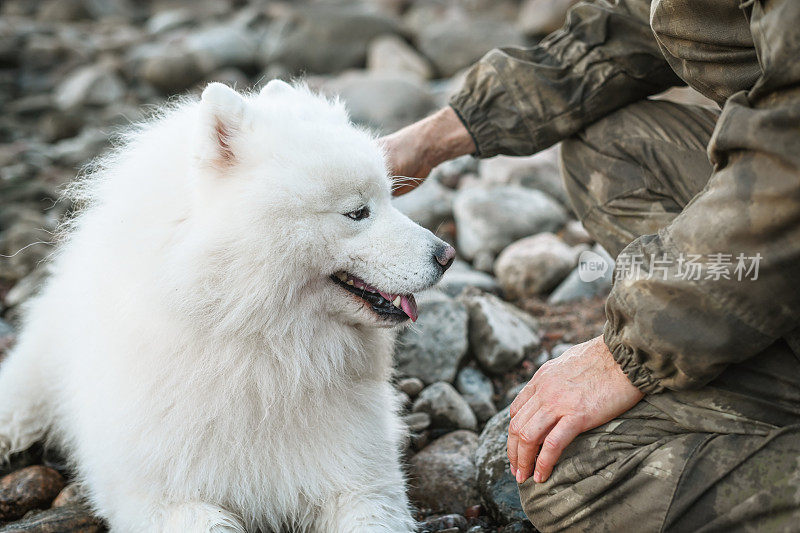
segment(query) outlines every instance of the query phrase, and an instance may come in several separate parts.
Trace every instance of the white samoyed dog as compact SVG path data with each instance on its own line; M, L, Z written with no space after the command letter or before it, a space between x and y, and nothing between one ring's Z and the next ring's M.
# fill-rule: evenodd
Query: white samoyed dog
M209 84L199 102L183 102L140 128L73 191L86 206L73 221L53 263L53 273L40 295L31 301L17 346L0 367L0 460L46 436L67 450L95 511L108 521L113 532L301 531L331 533L410 531L414 529L398 454L405 429L397 415L398 403L390 383L394 327L418 315L412 294L434 284L453 260L454 249L398 212L390 203L391 185L382 151L373 136L351 125L343 105L312 94L307 88L273 80L258 94L244 96L219 83Z

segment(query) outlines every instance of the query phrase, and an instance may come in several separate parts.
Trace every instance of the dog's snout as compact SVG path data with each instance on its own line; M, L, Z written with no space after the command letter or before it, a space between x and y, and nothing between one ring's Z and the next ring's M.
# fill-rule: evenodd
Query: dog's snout
M434 255L436 261L444 273L453 263L456 253L455 249L451 246L445 243L436 248Z

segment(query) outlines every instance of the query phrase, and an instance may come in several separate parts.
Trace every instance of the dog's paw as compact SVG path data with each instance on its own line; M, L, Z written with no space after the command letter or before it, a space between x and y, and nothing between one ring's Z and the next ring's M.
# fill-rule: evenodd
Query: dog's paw
M218 517L218 522L212 525L210 529L210 533L245 533L245 529L241 525L235 518L222 512Z
M208 533L246 533L243 526L235 515L215 505L204 503L189 503L168 508L165 517L165 527L160 528L165 531L188 531Z
M245 530L239 525L233 522L225 524L217 524L212 527L209 531L211 533L245 533Z

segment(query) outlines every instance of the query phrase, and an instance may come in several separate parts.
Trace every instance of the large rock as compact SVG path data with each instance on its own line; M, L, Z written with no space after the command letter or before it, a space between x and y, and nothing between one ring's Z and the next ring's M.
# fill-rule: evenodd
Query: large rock
M259 42L256 34L239 24L226 23L204 27L191 32L180 32L169 34L160 40L146 43L131 50L127 58L128 69L132 76L141 77L163 94L169 95L188 89L213 72L226 68L251 69L256 63Z
M480 370L472 367L465 367L459 373L456 379L456 387L477 417L479 423L483 423L496 414L497 410L493 402L494 389L491 380L484 375Z
M165 44L155 48L149 48L145 56L139 61L135 61L138 66L135 75L140 77L154 87L163 94L172 94L180 92L191 87L205 76L207 72L202 65L200 59L184 48L176 47Z
M279 63L287 67L291 72L328 73L334 73L350 68L362 67L365 63L369 42L380 35L397 33L398 29L396 24L392 19L357 8L307 7L292 14L276 22L262 48L262 64Z
M485 292L499 294L501 290L499 285L495 278L490 275L471 268L468 263L456 260L451 267L447 270L442 278L436 286L441 291L451 296L456 297L464 290L471 287L479 289Z
M608 253L599 245L595 245L592 250L581 253L578 266L554 289L548 299L548 303L558 304L576 301L606 294L610 291L613 283L614 261Z
M0 522L18 519L30 510L47 508L63 488L65 484L64 480L59 473L52 469L41 465L30 466L7 475L0 480Z
M452 206L454 194L452 190L441 185L437 179L430 177L412 191L396 198L393 201L394 206L413 221L432 231L436 230L438 226L452 217Z
M561 236L565 243L572 246L583 244L590 245L594 243L593 238L589 234L581 222L577 220L570 220L564 227Z
M515 242L504 249L495 262L494 270L506 296L515 299L539 295L551 289L564 279L576 264L578 251L568 246L556 236L551 233L542 233Z
M444 435L427 446L413 457L410 461L409 495L415 506L437 512L464 514L467 508L478 503L480 499L476 484L477 473L474 461L474 454L478 440L477 434L467 430L457 430Z
M31 512L22 520L5 525L0 530L4 533L100 533L108 531L104 523L98 518L92 515L86 506L72 504L37 512Z
M402 74L388 72L350 71L324 84L323 91L340 96L345 102L351 118L356 122L387 133L391 132L422 118L435 108L435 101L425 85L419 81Z
M562 181L559 171L555 169L539 168L534 170L530 169L521 169L511 174L509 183L513 185L519 185L524 187L541 191L556 199L564 206L571 209L571 205Z
M434 20L421 28L417 41L420 51L431 60L441 77L451 77L460 70L472 64L492 49L503 46L523 46L526 42L521 32L506 22L489 18L476 19L465 17L446 17L440 20Z
M256 36L245 28L237 24L227 23L202 28L190 34L186 37L184 45L193 56L197 58L203 72L207 73L226 67L249 68L255 65L259 43Z
M52 507L62 507L70 505L81 505L85 503L87 496L86 487L78 482L74 482L69 484L61 490L57 497L52 501Z
M419 318L415 324L401 331L397 339L395 356L397 371L402 376L417 377L427 384L442 381L452 382L456 376L457 370L468 349L467 326L468 316L464 304L442 294L432 293L418 297Z
M367 56L367 68L376 71L385 71L413 76L426 81L433 76L433 69L429 61L423 57L403 39L395 35L385 35L376 38L369 45Z
M122 81L113 69L108 65L100 63L82 67L70 73L56 89L55 102L63 111L86 105L99 106L107 105L120 100L125 96L126 89Z
M434 177L441 183L447 187L452 189L457 188L459 182L464 175L477 173L479 161L470 155L465 155L444 162L434 168L431 172L430 177ZM435 86L435 83L430 84Z
M502 523L506 523L527 520L520 502L516 480L511 474L506 448L508 427L510 420L509 409L505 408L494 416L487 424L480 436L475 453L475 461L478 471L477 477L479 490L484 506L494 518Z
M478 369L473 367L464 367L459 373L456 380L456 388L464 397L473 396L491 399L494 393L494 389L491 380Z
M567 212L560 203L541 191L528 189L517 186L499 186L490 188L473 187L460 191L455 198L453 209L458 233L458 249L464 258L473 259L480 254L489 254L492 258L505 247L518 239L541 232L552 232L563 226L567 219Z
M479 160L479 174L484 181L491 183L510 184L515 177L519 178L528 174L545 171L558 173L560 147L556 145L533 155L520 157L510 156L500 156Z
M539 190L546 193L559 201L562 205L569 207L570 203L564 187L559 164L560 147L557 145L532 156L524 157L515 157L499 156L494 158L482 160L480 164L480 173L483 180L494 181Z
M536 331L536 324L534 319L520 310L492 295L469 290L459 298L467 307L469 318L469 337L471 351L484 369L493 374L502 374L512 369L524 359L537 353L542 342Z
M438 429L462 429L477 430L477 424L476 417L465 400L461 397L453 386L446 382L437 382L423 390L413 404L412 411L430 414L432 427Z

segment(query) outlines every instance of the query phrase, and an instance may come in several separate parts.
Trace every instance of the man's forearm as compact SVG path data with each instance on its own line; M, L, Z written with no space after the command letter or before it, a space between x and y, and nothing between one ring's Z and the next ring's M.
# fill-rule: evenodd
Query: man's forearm
M452 107L447 106L419 122L425 146L423 150L424 156L432 168L444 162L457 157L474 153L476 149L472 137Z

